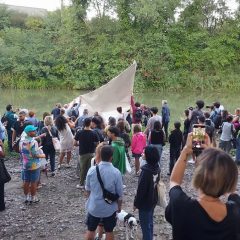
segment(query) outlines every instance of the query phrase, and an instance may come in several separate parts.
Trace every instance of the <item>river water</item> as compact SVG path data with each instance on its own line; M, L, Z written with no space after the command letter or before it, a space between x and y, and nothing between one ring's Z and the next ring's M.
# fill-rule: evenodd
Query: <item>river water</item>
M205 100L206 105L210 105L213 101L219 100L224 106L228 110L233 113L235 108L240 108L239 94L235 93L225 92L216 92L205 90L206 91L196 92L187 91L175 92L152 92L135 93L135 99L150 106L156 106L160 108L162 99L166 99L168 102L170 107L171 113L171 120L172 124L175 120L179 120L183 118L183 110L188 107L195 106L196 100L201 99ZM56 103L66 103L70 102L75 98L84 92L73 90L27 90L5 89L0 89L0 114L2 115L5 111L5 106L10 103L16 108L25 108L30 109L36 112L39 119L41 118L43 112L50 111L54 107Z

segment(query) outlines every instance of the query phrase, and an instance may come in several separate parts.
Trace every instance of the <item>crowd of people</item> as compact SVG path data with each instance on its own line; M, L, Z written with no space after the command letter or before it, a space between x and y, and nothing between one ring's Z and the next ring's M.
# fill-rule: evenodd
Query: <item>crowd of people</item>
M238 166L240 162L240 109L236 109L235 114L230 114L218 101L206 107L204 101L198 100L195 107L190 107L184 111L185 119L183 123L175 120L172 132L168 131L170 120L170 111L167 101L163 100L160 114L157 107L148 107L135 101L132 95L131 100L131 109L125 113L119 105L114 116L110 116L107 123L99 113L89 114L88 109L84 109L82 114L79 113L80 101L71 105L57 103L51 112L44 112L41 120L37 119L35 113L26 109L13 110L13 106L8 104L0 123L0 158L4 158L4 152L3 141L7 142L9 152L15 151L19 153L21 168L21 177L23 182L24 202L28 205L38 203L37 190L40 184L41 169L49 163L51 176L55 177L57 172L64 167L68 168L72 167L71 160L73 151L75 147L79 149L79 156L76 169L76 177L80 179L76 188L85 190L88 197L87 206L87 229L86 240L101 239L100 232L105 231L107 240L114 239L113 231L116 224L116 213L122 210L123 189L125 188L124 177L133 159L134 175L139 178L133 208L139 210L139 218L144 240L153 240L153 217L158 198L157 184L161 177L162 161L162 153L167 142L169 143L169 166L170 184L169 203L166 209L166 220L173 226L173 238L177 240L200 239L240 239L240 199L236 192L238 176ZM189 198L181 187L185 169L190 156L196 166L193 180L193 184L198 192L198 199ZM200 126L205 129L204 136L200 148L196 150L193 145L193 130L195 126ZM4 184L0 179L0 211L5 210L4 195ZM229 154L233 148L236 149L235 162ZM227 203L223 202L221 196L229 194ZM98 237L96 238L96 229L98 229Z

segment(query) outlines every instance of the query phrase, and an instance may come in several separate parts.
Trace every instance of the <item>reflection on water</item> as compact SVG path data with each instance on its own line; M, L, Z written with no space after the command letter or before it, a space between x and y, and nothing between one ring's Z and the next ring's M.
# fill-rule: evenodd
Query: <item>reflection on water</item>
M177 92L151 92L139 93L135 94L135 98L142 103L144 103L150 106L157 106L159 109L161 106L161 101L164 99L168 100L171 112L171 121L180 120L183 116L183 110L188 107L195 106L196 100L201 99L205 100L206 105L210 105L214 101L218 100L224 105L225 109L227 109L233 113L235 108L240 107L238 99L239 96L235 93L225 92L220 93L206 90L206 92L191 92L187 91ZM19 107L26 108L36 111L38 118L41 118L42 113L45 111L50 111L58 102L62 103L67 103L71 101L78 96L83 92L78 91L66 90L26 90L4 89L0 89L0 110L1 116L5 111L5 106L10 103L17 108Z
M81 91L61 90L26 90L4 89L0 89L0 112L1 114L5 112L5 106L10 103L11 104L16 108L25 108L30 109L36 112L41 115L44 111L49 111L54 107L56 103L67 103L71 101L76 97L80 95Z

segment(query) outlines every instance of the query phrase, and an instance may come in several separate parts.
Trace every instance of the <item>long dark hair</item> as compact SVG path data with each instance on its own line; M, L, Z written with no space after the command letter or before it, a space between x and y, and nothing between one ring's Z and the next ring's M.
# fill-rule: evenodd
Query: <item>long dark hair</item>
M58 131L64 131L62 130L66 129L66 125L67 121L65 117L60 115L56 118L55 122L56 128L57 126Z
M156 131L160 131L162 128L160 121L155 121L154 124L154 128L152 128Z
M157 148L155 147L157 146L149 145L145 148L145 157L148 164L153 165L153 166L157 164L159 160L159 153Z

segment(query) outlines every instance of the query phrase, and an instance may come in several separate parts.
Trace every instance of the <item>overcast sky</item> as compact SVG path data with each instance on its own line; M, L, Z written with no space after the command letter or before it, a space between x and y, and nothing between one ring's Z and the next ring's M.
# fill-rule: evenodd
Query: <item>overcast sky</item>
M0 3L4 3L12 5L25 6L33 7L44 8L51 11L56 9L59 8L60 8L60 0L0 0ZM235 9L237 5L235 1L236 0L228 0L229 6L233 9ZM64 0L65 4L68 4L69 2L69 0Z

